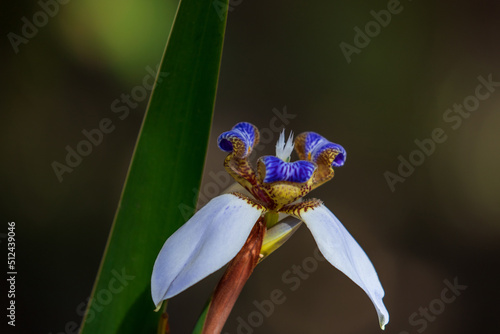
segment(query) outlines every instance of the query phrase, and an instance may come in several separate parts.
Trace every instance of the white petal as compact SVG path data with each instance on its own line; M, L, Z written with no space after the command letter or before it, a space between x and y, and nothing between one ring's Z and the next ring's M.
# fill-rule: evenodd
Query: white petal
M247 200L231 194L224 194L213 199L172 235L166 241L157 258L154 267L151 282L152 295L154 303L158 306L163 300L173 297L219 269L230 261L241 249L262 212L263 208L257 205L251 205Z
M345 274L365 291L373 303L378 314L380 326L383 330L389 319L389 314L382 300L384 292L374 267L366 254L355 240L330 210L323 205L301 212L300 216L309 228L323 256L333 265Z

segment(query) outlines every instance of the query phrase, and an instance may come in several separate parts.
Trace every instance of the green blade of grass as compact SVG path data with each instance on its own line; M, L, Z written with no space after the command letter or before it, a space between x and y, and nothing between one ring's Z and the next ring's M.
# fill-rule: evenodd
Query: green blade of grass
M193 208L195 199L192 189L198 189L200 185L215 99L226 20L228 1L217 1L223 7L215 8L211 1L181 0L163 58L157 80L143 123L119 205L80 333L85 334L106 333L154 333L160 314L153 312L154 306L150 292L150 280L154 261L165 240L185 222L178 205Z
M193 330L192 334L201 334L203 329L204 323L205 323L208 312L211 302L211 297L207 302L195 326Z

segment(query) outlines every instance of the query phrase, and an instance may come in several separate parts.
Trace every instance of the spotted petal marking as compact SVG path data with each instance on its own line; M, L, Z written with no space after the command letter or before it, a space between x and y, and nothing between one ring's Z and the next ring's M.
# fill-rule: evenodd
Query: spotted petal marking
M302 160L290 163L282 160L274 156L264 156L259 160L265 164L265 177L263 181L265 183L270 183L280 181L284 181L298 183L303 183L308 181L312 176L316 168L316 164Z
M258 144L259 138L259 133L257 128L253 125L246 122L242 122L237 124L229 131L222 133L218 138L218 145L220 149L224 151L233 153L236 157L241 158L246 158L251 152L254 146Z

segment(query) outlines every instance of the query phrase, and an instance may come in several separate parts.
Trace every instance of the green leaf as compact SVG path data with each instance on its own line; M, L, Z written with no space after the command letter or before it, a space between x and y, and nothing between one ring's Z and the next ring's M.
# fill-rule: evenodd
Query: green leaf
M211 301L213 299L209 298L198 320L192 333L193 334L201 334L203 329L204 324L206 320L206 316L207 316Z
M215 99L226 20L228 1L217 1L223 8L213 6L212 1L181 0L163 58L155 86L143 123L120 202L83 324L80 333L84 334L107 333L155 333L160 314L153 312L155 307L150 295L150 280L154 261L165 240L185 222L184 216L193 214L196 199L192 189L199 189L206 151Z

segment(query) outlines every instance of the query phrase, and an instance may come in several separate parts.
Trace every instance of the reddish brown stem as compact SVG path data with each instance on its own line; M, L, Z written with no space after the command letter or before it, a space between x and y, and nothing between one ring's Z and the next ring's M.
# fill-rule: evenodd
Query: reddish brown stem
M250 276L258 262L263 239L265 232L265 223L262 216L254 226L246 242L240 251L229 264L223 276L216 287L207 315L202 334L219 334L222 330L225 323L244 285Z

